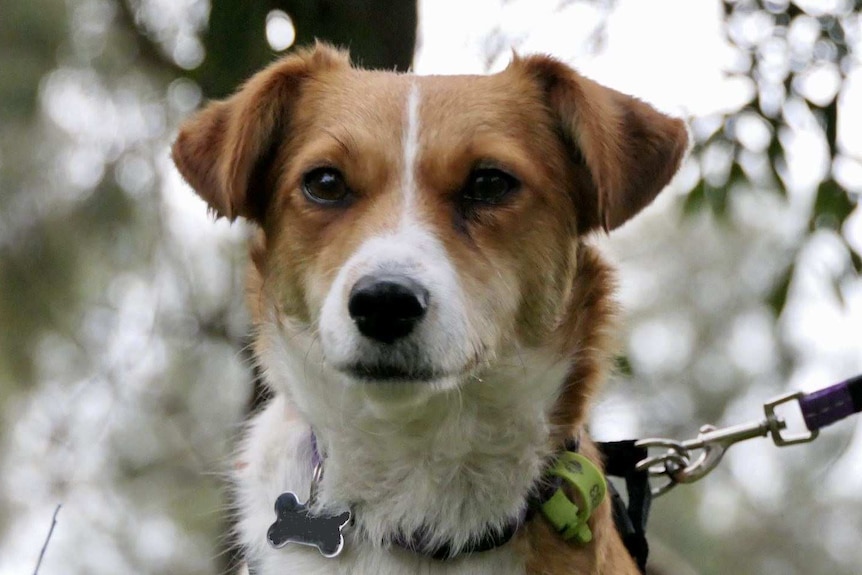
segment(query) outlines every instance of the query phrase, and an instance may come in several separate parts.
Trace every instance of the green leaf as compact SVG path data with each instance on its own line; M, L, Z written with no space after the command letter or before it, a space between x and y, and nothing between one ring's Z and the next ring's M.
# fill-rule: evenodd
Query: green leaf
M838 97L836 96L824 109L824 131L830 151L830 157L834 159L838 155L837 142L837 107Z
M847 245L849 252L852 265L857 275L862 275L862 256L851 247Z
M714 187L710 186L705 188L705 198L708 204L715 216L722 218L726 215L728 202L728 189L726 186Z
M784 152L778 136L779 131L777 122L771 121L773 129L772 137L767 152L770 171L775 183L774 190L782 197L787 198L787 191L783 181L780 176L777 169L778 163L784 159Z
M830 285L832 289L834 295L837 301L842 309L846 309L846 301L843 295L841 287L841 277L837 278L833 278L830 282Z
M685 199L682 207L683 215L688 216L698 213L705 209L709 209L717 218L722 218L726 215L728 194L726 185L717 187L711 186L702 179L691 191Z
M617 355L614 359L614 371L618 374L627 377L631 377L633 374L633 369L631 363L626 355Z
M826 228L838 230L855 207L856 203L846 190L842 189L834 180L830 179L821 183L818 189L809 226L811 230Z
M692 215L701 211L705 202L705 184L702 180L689 192L684 201L683 208L683 213L686 217Z
M748 179L741 165L735 160L732 164L730 169L726 186L730 188L730 185L748 180Z
M795 266L791 264L778 279L766 299L766 303L772 310L776 317L780 316L786 304L787 298L793 275Z

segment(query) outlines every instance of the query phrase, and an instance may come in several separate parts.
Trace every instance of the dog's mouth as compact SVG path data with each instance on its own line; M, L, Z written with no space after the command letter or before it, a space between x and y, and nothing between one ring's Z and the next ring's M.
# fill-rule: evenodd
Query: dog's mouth
M382 383L411 382L424 383L431 382L456 375L446 371L422 366L408 367L385 363L366 363L359 362L341 366L335 366L338 371L366 383Z

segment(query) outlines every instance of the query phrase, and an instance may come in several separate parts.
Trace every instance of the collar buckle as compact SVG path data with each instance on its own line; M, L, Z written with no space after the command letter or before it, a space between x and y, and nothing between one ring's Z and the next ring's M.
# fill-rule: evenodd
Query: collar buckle
M573 490L580 504L573 502L561 485L549 499L540 505L541 511L564 540L574 540L580 543L587 543L592 540L592 534L588 522L594 511L603 500L607 492L607 482L599 468L583 455L569 451L563 451L548 471L548 475L558 477Z

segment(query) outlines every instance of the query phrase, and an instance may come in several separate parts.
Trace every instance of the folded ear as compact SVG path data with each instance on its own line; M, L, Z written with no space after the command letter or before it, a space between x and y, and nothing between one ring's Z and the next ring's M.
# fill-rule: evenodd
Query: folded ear
M539 81L550 109L568 146L572 148L574 160L585 164L591 181L577 191L578 229L583 233L601 226L606 232L617 228L647 206L669 182L677 170L688 147L689 137L683 121L660 113L646 103L589 80L555 59L544 55L515 60L511 66L522 68Z
M304 79L324 69L350 66L347 54L319 43L310 49L292 54L276 62L254 76L229 99L211 103L182 125L172 148L172 157L181 174L218 216L233 220L240 216L261 221L267 193L256 176L260 167L271 156L287 125L291 106Z

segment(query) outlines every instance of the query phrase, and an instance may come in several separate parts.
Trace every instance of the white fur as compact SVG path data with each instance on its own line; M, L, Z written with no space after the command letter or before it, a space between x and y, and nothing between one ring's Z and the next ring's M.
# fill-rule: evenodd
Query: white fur
M481 337L482 315L487 313L487 309L477 306L472 309L465 305L458 276L444 248L433 232L421 223L416 214L416 167L419 150L419 86L414 81L408 93L402 141L402 208L397 227L365 241L340 269L323 303L319 323L324 362L342 369L362 359L369 360L383 354L410 367L418 363L433 367L446 375L433 382L431 387L450 387L473 366L480 349L494 345ZM406 275L429 290L430 300L426 315L410 336L384 348L362 336L357 330L347 311L347 298L354 283L361 277L380 273Z
M336 510L351 502L356 522L348 532L344 555L336 559L324 559L313 549L290 545L277 551L265 544L266 529L274 520L273 504L279 494L290 489L304 499L309 492L311 469L310 426L282 393L252 422L239 458L245 466L237 472L241 539L251 559L260 562L257 573L336 573L373 574L426 572L431 573L522 574L523 567L508 547L449 562L441 562L379 545L401 527L406 533L423 525L432 527L435 538L461 544L488 524L503 523L520 512L529 489L540 475L543 460L547 455L548 413L567 368L538 352L526 352L497 368L462 382L457 390L420 393L410 401L390 402L351 382L337 382L345 376L332 372L314 358L304 361L285 346L263 358L270 380L303 382L292 389L302 395L303 412L314 425L321 449L326 452L325 474L320 495L321 505ZM316 386L320 393L307 393Z
M487 552L442 562L386 545L397 532L410 533L422 527L429 529L432 543L450 541L459 547L491 525L502 526L522 511L527 494L541 473L549 448L549 413L569 366L552 353L500 345L502 327L495 324L496 312L513 316L518 296L496 289L467 301L459 277L441 241L415 217L416 163L420 151L419 90L414 84L407 98L403 144L404 211L398 227L364 242L343 265L325 297L315 331L273 314L260 325L261 355L259 359L276 398L251 421L242 446L236 478L240 537L256 575L321 574L391 575L409 573L522 575L525 567L509 545ZM430 292L428 313L410 336L385 348L384 353L408 363L422 361L447 374L433 381L374 383L355 381L342 367L381 351L381 346L361 337L349 316L346 302L352 284L363 275L378 272L408 274ZM345 550L339 558L325 559L314 549L291 544L277 551L266 544L266 530L275 519L273 504L280 493L291 490L304 500L308 495L311 473L310 433L312 426L325 459L325 472L318 496L318 506L334 510L350 506L356 521L347 531ZM510 282L504 269L491 282Z
M450 375L462 374L472 361L478 336L472 333L457 275L440 242L428 231L417 225L410 225L391 233L370 238L351 256L338 273L323 304L319 324L324 360L330 365L343 368L362 359L368 360L381 354L400 359L403 363L413 365L417 361ZM353 283L362 276L381 272L407 275L422 284L430 293L429 306L424 318L409 336L384 348L359 333L347 311L347 298ZM448 377L434 383L439 386L453 385L453 377Z
M408 95L406 124L403 136L403 169L402 188L405 199L402 215L402 222L411 221L415 204L417 159L419 150L419 106L420 98L418 84L414 81L411 85Z

